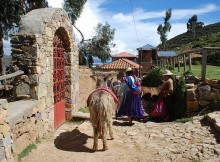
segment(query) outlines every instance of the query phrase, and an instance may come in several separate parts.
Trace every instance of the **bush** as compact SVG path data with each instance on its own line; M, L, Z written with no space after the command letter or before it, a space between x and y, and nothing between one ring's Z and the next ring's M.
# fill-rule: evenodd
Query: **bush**
M183 76L189 75L193 75L192 71L189 69L183 73Z
M163 77L162 73L161 68L155 67L157 68L152 69L147 75L148 76L145 76L142 80L142 86L152 87L156 87L160 86L163 82L162 81Z
M175 79L174 80L174 90L173 94L174 98L174 104L173 111L174 117L172 118L176 119L180 119L186 117L187 108L186 107L186 84L184 78L180 78L179 80Z
M199 62L201 61L196 60L198 61L193 62L192 64L197 66L202 64Z

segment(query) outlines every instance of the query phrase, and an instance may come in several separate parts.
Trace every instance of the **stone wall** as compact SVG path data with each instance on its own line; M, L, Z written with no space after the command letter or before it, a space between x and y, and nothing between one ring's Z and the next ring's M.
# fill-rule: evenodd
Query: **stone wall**
M1 99L0 102L0 161L13 159L13 155L17 155L20 153L29 145L36 142L37 139L45 138L49 135L54 132L53 126L50 125L50 121L53 120L53 116L48 116L49 112L43 111L40 104L37 100L22 100L8 103L7 100Z
M190 112L197 111L201 106L205 106L211 104L212 104L219 100L220 94L220 81L216 80L212 80L206 79L205 81L197 84L192 83L188 84L187 85L187 108L188 112Z
M13 159L12 154L11 150L12 150L13 143L11 135L9 123L7 119L8 117L8 104L7 100L3 99L1 99L0 102L0 161L7 160L5 159L10 160L12 157Z

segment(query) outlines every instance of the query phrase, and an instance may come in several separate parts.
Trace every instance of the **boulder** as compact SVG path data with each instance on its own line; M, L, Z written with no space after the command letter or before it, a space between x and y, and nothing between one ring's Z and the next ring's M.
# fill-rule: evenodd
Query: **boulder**
M211 87L208 85L204 85L206 86L201 86L199 87L199 91L211 91Z
M204 106L209 105L211 103L209 102L204 100L200 100L199 103L199 105Z
M159 87L146 87L142 86L142 90L143 94L145 94L149 93L151 95L149 96L159 95L159 94L161 90L161 88Z
M197 111L199 108L199 101L187 101L187 111L190 112Z
M194 88L195 84L193 83L189 83L187 84L186 85L186 89L190 89Z
M200 91L200 95L199 93L200 97L200 101L201 100L211 101L209 102L215 101L219 99L219 90L218 92L214 92L210 91L212 92L206 91L202 92L204 91Z
M197 89L193 88L194 89L187 89L187 101L194 101L198 100L198 94Z

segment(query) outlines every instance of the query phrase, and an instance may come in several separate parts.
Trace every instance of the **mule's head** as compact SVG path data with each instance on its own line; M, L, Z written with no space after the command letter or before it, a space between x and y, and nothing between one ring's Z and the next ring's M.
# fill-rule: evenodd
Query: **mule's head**
M100 75L97 79L96 83L96 87L106 87L111 88L112 80L114 78L110 79L107 77L100 77Z

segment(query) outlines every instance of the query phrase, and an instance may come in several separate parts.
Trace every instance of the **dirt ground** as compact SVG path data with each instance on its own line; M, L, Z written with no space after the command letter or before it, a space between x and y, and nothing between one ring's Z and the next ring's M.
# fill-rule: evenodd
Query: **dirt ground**
M28 156L21 160L25 162L108 162L162 162L171 161L182 162L195 161L220 162L220 143L219 134L204 122L201 121L202 117L198 118L194 118L193 122L181 123L172 122L162 123L157 123L149 121L141 122L135 121L133 126L126 126L123 119L114 120L113 128L115 139L113 140L108 140L109 150L105 151L102 151L102 142L100 138L99 143L99 151L95 152L91 149L93 144L93 134L91 125L88 120L78 126L73 123L67 123L60 127L55 133L54 137L50 139L44 140L41 143L37 144L37 149L33 150Z

